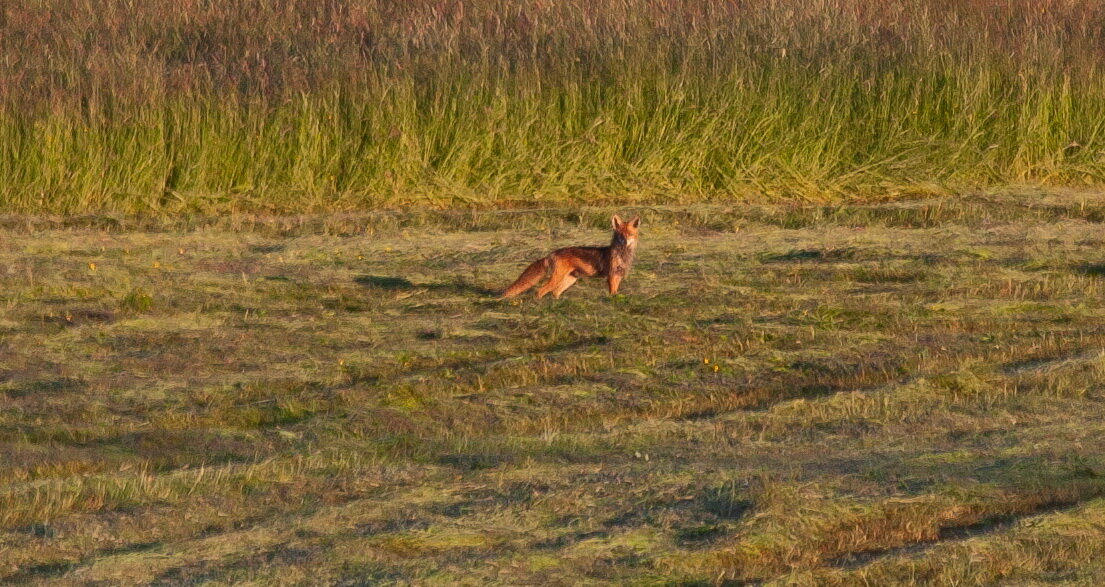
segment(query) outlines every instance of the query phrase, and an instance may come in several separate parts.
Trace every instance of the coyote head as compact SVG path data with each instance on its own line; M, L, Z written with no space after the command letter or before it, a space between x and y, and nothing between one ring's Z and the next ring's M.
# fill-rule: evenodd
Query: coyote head
M617 215L613 215L612 220L612 225L614 232L614 244L623 243L631 247L636 244L638 237L640 221L640 217L636 216L632 219L628 221L624 221Z

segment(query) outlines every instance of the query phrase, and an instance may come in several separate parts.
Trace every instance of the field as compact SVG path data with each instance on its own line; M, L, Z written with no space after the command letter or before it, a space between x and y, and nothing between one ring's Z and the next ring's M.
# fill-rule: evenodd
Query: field
M617 298L606 297L599 281L582 282L559 300L500 301L493 296L530 260L555 245L605 241L611 209L401 213L162 220L4 217L0 247L0 583L290 583L545 584L770 582L813 584L1105 582L1105 295L1105 195L1073 191L1009 191L872 205L645 207L639 261Z
M1105 4L1094 0L298 0L29 0L0 3L0 584L841 584L1105 584ZM606 243L612 213L643 214L640 260L618 296L605 296L600 281L582 282L559 300L497 299L530 260L557 246Z
M801 3L767 0L247 0L229 3L206 0L34 0L0 5L0 212L44 214L124 213L174 217L185 214L344 212L415 207L481 209L545 206L880 200L958 193L1017 184L1076 187L1105 186L1105 4L1094 0L813 0Z

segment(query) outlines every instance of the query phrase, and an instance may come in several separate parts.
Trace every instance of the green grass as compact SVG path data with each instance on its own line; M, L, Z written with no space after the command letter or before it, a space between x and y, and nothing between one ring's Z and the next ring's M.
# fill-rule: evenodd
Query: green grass
M429 211L394 214L153 219L9 217L0 220L0 582L144 583L259 582L295 583L706 584L723 581L823 584L1102 582L1104 506L1105 316L1101 228L1105 198L1083 192L1031 192L867 205L645 207L640 259L618 298L605 297L599 280L583 281L559 300L498 300L488 293L510 283L527 261L555 246L605 241L610 209L587 207L577 212Z
M555 2L536 0L281 2L254 0L229 4L164 0L136 3L45 0L4 5L0 20L0 211L63 214L121 213L166 216L236 212L311 212L422 207L505 208L578 205L675 204L742 201L891 199L1017 184L1099 186L1105 181L1105 84L1100 73L1105 12L1099 3L1078 0L991 2L821 0L807 3L615 0Z

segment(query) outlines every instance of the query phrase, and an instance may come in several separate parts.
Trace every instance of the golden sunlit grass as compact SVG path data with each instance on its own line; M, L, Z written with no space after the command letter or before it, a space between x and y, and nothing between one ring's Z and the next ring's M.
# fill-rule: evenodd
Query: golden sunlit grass
M46 0L5 4L0 22L0 212L155 215L347 211L402 207L469 208L757 201L890 199L1012 184L1101 185L1105 174L1105 89L1099 67L1105 52L1105 7L1091 0L946 1L942 0L819 0L807 2L684 0L413 0L249 0L232 3L168 0L138 2Z

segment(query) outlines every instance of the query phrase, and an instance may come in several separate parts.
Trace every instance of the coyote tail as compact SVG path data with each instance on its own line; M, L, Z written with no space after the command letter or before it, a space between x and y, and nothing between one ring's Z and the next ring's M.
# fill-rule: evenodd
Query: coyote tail
M551 258L547 256L534 262L527 267L516 281L507 288L502 294L502 298L509 298L524 292L535 285L545 274L550 264Z

